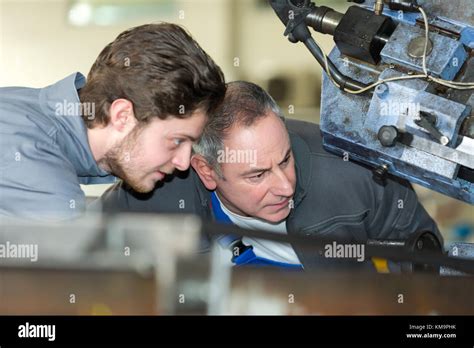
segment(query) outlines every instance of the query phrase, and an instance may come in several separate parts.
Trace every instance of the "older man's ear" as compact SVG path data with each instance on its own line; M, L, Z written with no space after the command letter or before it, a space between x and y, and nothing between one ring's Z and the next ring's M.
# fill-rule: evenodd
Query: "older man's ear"
M212 167L208 163L204 157L198 154L194 154L191 159L191 165L196 172L199 176L202 182L207 189L212 191L216 189L217 185L216 179L217 175Z

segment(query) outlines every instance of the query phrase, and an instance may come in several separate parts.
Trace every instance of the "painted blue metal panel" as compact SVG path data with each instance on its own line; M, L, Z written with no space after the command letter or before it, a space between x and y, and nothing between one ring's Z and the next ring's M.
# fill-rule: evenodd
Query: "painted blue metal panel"
M430 33L430 39L433 44L433 49L430 55L427 56L426 65L429 72L438 77L449 80L453 80L461 68L467 58L467 53L460 42L451 38L434 33ZM381 52L382 61L388 64L393 64L400 65L419 72L423 71L421 58L413 58L408 55L408 46L413 39L420 37L424 37L424 30L418 27L410 26L400 23Z
M461 39L460 41L465 45L469 47L474 49L474 28L472 27L465 27L461 33Z

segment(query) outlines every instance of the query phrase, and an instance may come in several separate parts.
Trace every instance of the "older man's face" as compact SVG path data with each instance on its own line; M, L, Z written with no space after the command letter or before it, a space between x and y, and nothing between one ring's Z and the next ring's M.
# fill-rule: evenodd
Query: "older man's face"
M249 127L239 126L233 127L224 141L225 150L218 159L220 163L224 178L217 179L217 192L221 200L228 209L239 215L258 218L274 223L282 221L289 215L296 184L295 164L288 133L282 121L273 113L269 113Z

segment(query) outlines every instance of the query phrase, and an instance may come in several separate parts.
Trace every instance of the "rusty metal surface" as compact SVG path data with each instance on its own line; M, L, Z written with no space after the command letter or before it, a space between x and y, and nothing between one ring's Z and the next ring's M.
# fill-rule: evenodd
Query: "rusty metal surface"
M286 273L257 270L240 270L233 273L231 298L228 308L229 314L262 314L337 315L424 315L434 314L455 315L474 315L474 277L445 277L425 275L339 274L314 274L309 276L296 273ZM260 304L260 312L256 307Z
M156 296L155 284L152 277L143 277L136 273L128 272L102 272L59 270L2 268L0 272L0 315L149 315L157 313L158 300ZM75 301L71 303L71 294L75 295Z
M230 291L222 314L231 315L449 315L474 315L474 277L445 277L426 275L391 275L356 273L314 274L246 268L233 270ZM156 284L152 278L124 272L92 272L78 271L72 272L32 269L0 269L0 314L41 315L146 315L169 314L207 314L202 306L202 313L195 310L187 312L183 303L183 309L175 313L168 313L160 308ZM184 291L185 298L192 298L192 292L200 292L198 286ZM183 289L179 289L173 297L177 302ZM70 294L76 294L76 303L70 303Z

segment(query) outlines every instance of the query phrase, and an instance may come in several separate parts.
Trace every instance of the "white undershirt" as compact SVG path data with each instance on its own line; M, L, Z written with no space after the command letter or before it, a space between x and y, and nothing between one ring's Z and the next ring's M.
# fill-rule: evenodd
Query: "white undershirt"
M294 250L290 244L277 242L268 240L243 237L244 244L253 246L253 250L256 256L279 262L294 264L301 264ZM234 213L227 209L216 194L218 200L223 211L235 225L242 228L256 230L263 230L283 234L287 234L286 224L286 220L277 224L270 223L262 220L249 217L244 217ZM231 250L224 249L223 259L232 260L232 254Z

